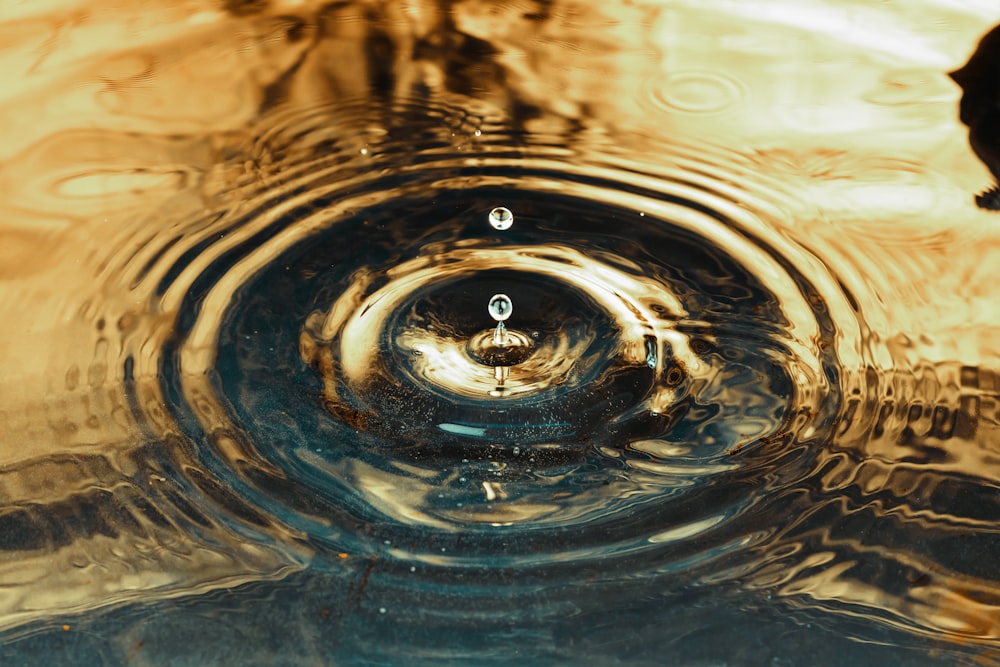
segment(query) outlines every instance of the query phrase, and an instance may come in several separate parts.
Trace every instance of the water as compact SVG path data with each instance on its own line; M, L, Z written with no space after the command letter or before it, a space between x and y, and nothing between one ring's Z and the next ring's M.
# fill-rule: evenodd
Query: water
M513 224L513 215L511 211L504 207L496 207L489 213L489 222L493 228L501 231L509 229ZM480 132L475 136L482 136Z
M513 305L510 299L507 295L498 293L491 297L488 306L488 311L491 317L499 323L508 319L512 313L513 309Z
M0 655L8 664L991 664L1000 659L997 285L1000 218L975 204L990 186L990 136L948 74L966 61L1000 14L983 3L144 4L142 9L57 4L7 8L5 59L17 76L3 91L3 242L0 246Z

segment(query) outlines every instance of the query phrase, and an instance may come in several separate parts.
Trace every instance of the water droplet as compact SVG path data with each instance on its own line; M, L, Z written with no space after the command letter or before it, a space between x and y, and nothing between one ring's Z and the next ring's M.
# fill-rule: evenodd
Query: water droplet
M507 230L513 225L513 215L511 211L504 207L496 207L489 213L489 221L492 227L498 230Z
M508 319L512 313L513 308L511 299L506 294L494 294L489 301L488 310L490 315L496 322L502 322Z
M488 311L492 318L498 323L493 335L493 344L499 346L506 346L510 341L510 337L505 326L504 321L510 317L513 309L512 302L508 296L504 294L495 294L490 300L488 307Z

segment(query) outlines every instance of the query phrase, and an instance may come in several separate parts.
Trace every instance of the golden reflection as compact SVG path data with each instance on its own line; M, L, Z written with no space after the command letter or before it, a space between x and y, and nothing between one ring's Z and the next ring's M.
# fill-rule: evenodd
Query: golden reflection
M9 4L0 11L1 63L8 74L0 88L0 363L0 629L125 601L188 595L284 575L310 561L297 530L279 520L199 521L168 471L155 467L179 432L158 378L181 304L197 278L234 247L254 246L199 307L221 313L248 276L342 212L365 208L364 195L339 201L305 225L259 240L264 221L237 225L246 193L261 184L285 186L310 174L269 131L267 120L310 105L407 104L419 94L517 124L531 136L567 136L567 152L592 156L609 142L644 165L657 165L647 141L677 138L729 157L734 173L754 175L748 185L722 183L733 218L802 262L819 292L851 295L831 305L843 375L826 379L811 346L820 338L808 296L786 295L787 346L801 353L791 375L808 413L820 400L808 392L828 381L841 383L845 400L815 488L837 515L870 512L874 521L996 532L996 521L954 502L953 480L1000 487L1000 294L1000 216L976 208L972 195L990 187L989 170L976 158L958 114L960 91L946 74L959 69L999 14L985 3L725 2L554 2L541 20L515 3L378 2L327 8L320 1L278 0L256 13L232 13L216 1L79 4L53 1ZM841 604L918 632L965 640L1000 643L1000 574L885 550L921 584L897 591L867 571L854 571L850 555L884 549L861 538L814 535L795 520L763 547L741 584L836 611ZM374 297L366 291L373 276L356 274L352 288L304 324L300 355L319 367L330 404L343 400L337 381L363 378L374 364L375 347L335 355L326 347L341 324L358 340L378 339L364 307L392 309L409 282L461 274L470 255L493 267L525 266L590 289L631 328L622 357L646 364L645 333L669 341L687 377L712 389L720 373L652 312L654 304L681 320L688 315L675 296L568 249L461 247L445 258L429 241L428 254L396 269L404 278ZM387 516L443 530L467 522L500 526L577 518L559 502L522 502L503 481L470 481L489 509L429 509L428 482L399 487L385 472L356 461L337 468L317 454L310 461L355 488ZM215 360L219 321L197 322L181 346L181 390L203 398L193 415L228 463L269 468L224 428L208 372ZM452 357L424 355L428 377L455 393L533 392L567 381L565 366L481 368L456 348ZM738 458L686 466L670 460L690 451L664 439L636 439L633 450L651 458L622 464L658 489L738 468ZM372 122L363 132L322 138L350 142L354 156L375 161L380 140L406 131ZM723 520L716 517L654 534L651 543L687 540ZM747 417L727 425L749 442L767 429L746 404ZM786 266L764 254L755 257L765 284L781 285ZM671 217L695 231L699 220L666 202L640 215ZM471 168L492 150L455 137ZM668 390L648 397L645 410L665 413L677 395ZM763 188L778 194L766 217L750 210ZM734 249L746 239L721 227L713 241ZM272 219L297 210L294 192L268 212ZM207 482L197 489L223 506L230 497ZM175 456L208 478L212 475L187 450ZM415 333L398 346L418 352L426 340ZM474 59L456 44L486 45ZM640 199L624 191L615 200L626 208ZM374 161L357 184L388 167ZM800 558L799 543L809 541L812 555ZM553 358L573 359L568 344Z

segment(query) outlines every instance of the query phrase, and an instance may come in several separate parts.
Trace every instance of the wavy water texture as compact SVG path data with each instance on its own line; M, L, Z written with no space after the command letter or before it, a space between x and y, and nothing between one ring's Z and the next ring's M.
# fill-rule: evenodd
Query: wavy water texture
M958 89L945 73L960 66L996 16L971 4L816 2L719 3L241 2L145 3L142 8L48 3L4 9L2 61L16 75L1 91L0 360L0 657L56 664L191 662L396 664L594 660L659 665L665 650L692 664L800 662L820 646L837 648L816 663L988 664L1000 651L1000 568L995 561L1000 474L998 312L1000 224L972 198L990 183L957 118ZM497 338L487 304L493 294L508 294L514 308ZM489 225L495 206L513 211L509 229Z

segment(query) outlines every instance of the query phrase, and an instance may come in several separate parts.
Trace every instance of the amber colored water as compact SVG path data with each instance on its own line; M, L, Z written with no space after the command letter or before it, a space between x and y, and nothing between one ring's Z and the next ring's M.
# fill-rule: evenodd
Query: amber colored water
M1000 12L989 2L31 2L0 8L0 657L6 665L692 664L691 665L994 664L1000 662L1000 215L976 205L975 194L992 187L989 77L948 77L968 60ZM493 295L510 298L503 331Z

